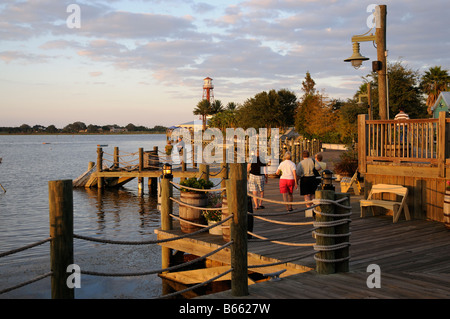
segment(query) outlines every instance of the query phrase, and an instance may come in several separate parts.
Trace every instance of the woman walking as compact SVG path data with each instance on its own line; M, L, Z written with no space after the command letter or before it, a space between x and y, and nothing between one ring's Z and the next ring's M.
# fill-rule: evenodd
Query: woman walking
M283 160L278 167L276 173L277 175L281 175L279 183L280 193L282 194L284 202L293 202L293 192L297 187L297 183L296 168L295 164L291 160L291 155L288 151L284 156ZM285 204L288 211L292 211L292 205Z
M312 201L315 195L315 191L317 187L317 181L316 177L314 173L314 169L320 172L321 168L319 163L310 157L309 151L306 150L302 152L302 156L303 160L298 163L296 168L297 170L297 174L300 179L300 195L303 195L305 201ZM307 203L306 206L308 207L312 206L312 203Z

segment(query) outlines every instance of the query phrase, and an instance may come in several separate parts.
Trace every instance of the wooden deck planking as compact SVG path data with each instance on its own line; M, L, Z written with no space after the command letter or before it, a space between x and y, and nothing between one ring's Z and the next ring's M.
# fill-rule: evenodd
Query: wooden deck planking
M281 281L258 283L249 287L250 295L242 298L271 298L275 299L302 298L358 299L363 298L397 299L406 298L422 299L429 298L450 298L450 232L446 230L443 223L423 220L406 221L402 215L398 223L393 224L391 216L380 216L360 218L359 201L362 197L351 195L352 213L350 259L350 273L319 275L313 270L305 273L285 277ZM248 251L282 260L313 251L311 247L300 247L282 246L267 242L248 242ZM254 233L267 237L272 238L298 233L311 226L288 226L276 225L255 219L254 226ZM365 272L369 264L378 264L381 269L381 289L369 289L365 282L371 273ZM278 192L278 180L270 180L265 192L265 198L281 200L281 196ZM302 213L287 216L267 217L271 219L300 221L313 219L305 218ZM277 204L264 203L265 209L256 211L263 213L285 210ZM315 262L312 256L293 262L315 269ZM295 238L282 241L315 242L309 233ZM200 297L203 298L233 298L229 291ZM297 191L294 196L294 201L303 201Z

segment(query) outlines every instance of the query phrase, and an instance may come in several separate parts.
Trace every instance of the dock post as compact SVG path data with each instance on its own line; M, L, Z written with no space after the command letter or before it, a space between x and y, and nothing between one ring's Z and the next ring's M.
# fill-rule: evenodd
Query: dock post
M335 253L332 249L331 251L321 251L317 253L316 266L316 272L320 274L330 274L335 273L335 263L330 261L335 260ZM335 239L331 236L326 235L334 235L335 231L334 227L324 226L316 230L316 245L321 246L330 246L335 244ZM319 225L322 222L329 222L334 220L334 218L328 215L329 214L334 214L335 206L331 203L329 204L322 204L316 208L316 221ZM333 200L334 202L335 196L335 190L317 190L315 193L315 198L320 199ZM321 215L320 213L327 214L327 215Z
M229 165L229 178L226 182L227 188L227 197L229 213L235 215L231 221L231 239L234 243L231 246L231 264L232 270L231 288L233 296L245 296L249 294L248 289L247 238L247 213L248 209L247 202L247 176L245 163L234 163Z
M140 174L143 170L144 168L144 152L143 148L139 148L138 156L139 158L139 172ZM143 195L144 188L143 181L143 177L138 176L138 192L139 196Z
M209 180L210 176L209 165L207 164L203 164L202 162L199 167L199 172L201 176L202 179Z
M101 173L102 172L103 164L103 152L101 147L98 147L97 150L97 173ZM98 189L102 189L103 188L103 184L104 178L99 176L97 178L97 183Z
M67 286L67 279L69 275L66 268L74 263L73 248L73 189L72 180L61 180L59 181L48 181L49 193L49 207L50 235L51 239L50 248L51 270L52 271L51 282L51 293L52 299L74 299L74 289Z
M158 179L155 177L149 177L148 180L148 185L149 193L154 196L157 195L158 185ZM158 158L158 167L160 163L159 160L158 146L154 146L153 149L154 153L156 154L156 158Z
M346 247L335 251L335 259L342 259L344 260L336 262L335 269L336 273L345 272L349 272L349 245ZM350 234L350 223L348 222L341 225L335 226L335 230L336 234L341 234L343 235ZM346 206L350 206L350 195L347 193L335 193L335 200L339 200L345 198L347 199L339 204ZM350 243L350 235L339 237L335 237L335 244L346 243ZM350 210L336 205L335 210L335 215L343 214L347 214ZM342 218L350 218L350 216L346 216Z
M173 188L171 182L173 177L169 175L169 176L166 175L161 177L160 183L161 187L161 230L165 231L166 230L172 230L172 219L170 216L173 210L173 201L169 198L173 196ZM161 258L162 262L162 270L170 266L171 249L166 247L162 247L162 254Z
M114 169L118 169L119 167L119 147L115 147L114 150L114 166L113 164Z

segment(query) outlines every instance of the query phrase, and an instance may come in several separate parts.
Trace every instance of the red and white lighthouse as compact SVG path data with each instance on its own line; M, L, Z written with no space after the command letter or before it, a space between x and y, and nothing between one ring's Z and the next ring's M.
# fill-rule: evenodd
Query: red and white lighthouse
M208 77L207 76L204 80L203 89L203 99L209 100L208 101L212 104L214 101L214 95L213 91L214 87L212 83L212 79Z

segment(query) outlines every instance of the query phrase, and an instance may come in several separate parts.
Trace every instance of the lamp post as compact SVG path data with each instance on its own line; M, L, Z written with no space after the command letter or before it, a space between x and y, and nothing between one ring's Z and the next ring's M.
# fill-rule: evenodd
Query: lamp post
M387 9L386 5L379 5L375 8L376 26L376 30L375 34L366 35L372 30L369 30L366 34L360 35L356 35L352 37L353 49L353 55L343 61L350 62L355 68L359 68L364 60L368 60L369 58L362 56L359 51L359 43L361 42L370 41L375 42L377 50L377 60L372 63L373 71L377 71L378 75L379 114L381 120L386 120L388 112L387 105L387 84L386 77L387 73L386 56L386 21Z

